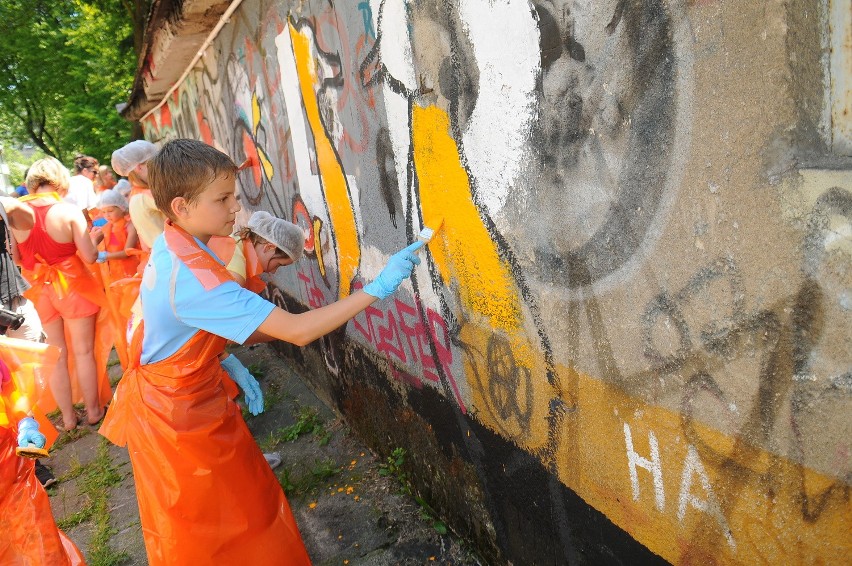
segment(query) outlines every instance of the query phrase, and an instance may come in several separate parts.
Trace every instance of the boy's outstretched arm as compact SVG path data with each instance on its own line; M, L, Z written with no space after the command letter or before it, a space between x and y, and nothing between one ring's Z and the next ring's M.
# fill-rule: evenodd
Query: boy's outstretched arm
M378 299L361 290L343 299L326 306L299 314L292 314L280 308L276 307L258 328L258 331L274 339L283 340L298 346L306 345L341 326Z
M360 290L345 298L326 306L299 314L293 314L276 307L258 328L258 332L273 338L283 340L298 346L303 346L332 331L344 324L378 299L383 299L395 292L404 279L409 277L415 265L421 263L415 252L424 244L420 240L392 256L385 267L376 279Z

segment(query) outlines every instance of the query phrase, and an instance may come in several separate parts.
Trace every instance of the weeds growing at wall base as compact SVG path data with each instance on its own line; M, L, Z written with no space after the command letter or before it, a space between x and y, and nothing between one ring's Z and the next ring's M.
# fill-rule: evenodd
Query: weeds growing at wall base
M445 523L436 518L437 513L423 498L415 494L409 477L408 473L403 470L407 453L404 448L396 447L386 459L384 463L379 464L379 474L383 476L392 477L396 479L400 486L400 494L412 496L421 508L421 518L426 521L431 523L433 528L442 535L447 533L447 527Z

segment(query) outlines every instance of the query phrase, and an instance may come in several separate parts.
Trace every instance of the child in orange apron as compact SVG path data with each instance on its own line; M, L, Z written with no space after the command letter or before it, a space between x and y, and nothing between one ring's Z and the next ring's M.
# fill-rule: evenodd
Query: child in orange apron
M377 300L393 293L419 261L415 253L420 241L393 255L375 281L329 306L293 315L238 285L208 246L211 236L230 236L239 207L235 192L236 164L216 149L196 140L171 140L148 163L149 178L157 207L169 217L163 236L155 242L140 291L144 319L131 344L131 367L118 385L113 404L99 432L115 443L128 446L136 484L141 524L151 566L195 564L284 564L298 566L310 563L282 489L254 441L234 400L234 385L219 360L227 340L242 344L254 335L304 345L336 329Z
M49 374L57 361L60 352L54 346L0 336L0 564L26 564L36 566L68 566L85 564L79 550L56 526L46 492L35 476L34 460L17 455L17 448L48 448L57 437L56 431L35 405L45 385L37 378L43 373Z
M163 231L165 216L158 209L148 186L147 163L158 151L157 146L146 140L135 140L112 152L111 161L112 168L120 175L127 177L130 187L128 191L128 212L132 223L137 232L139 240L139 250L132 253L138 257L138 271L133 276L114 282L113 289L118 299L119 314L128 320L126 340L129 343L133 331L141 320L141 306L138 301L142 272L147 264L151 248L155 240Z
M261 277L263 273L272 275L281 267L293 264L303 256L305 235L301 228L290 222L276 217L265 211L256 211L251 216L247 225L230 237L213 236L209 242L209 248L226 266L231 275L241 286L258 294L265 289L267 284ZM250 412L256 415L263 410L263 394L257 381L236 356L229 355L222 358L222 364L231 376L239 376L242 381L248 407ZM264 453L264 457L273 469L282 463L280 456L275 453Z
M101 192L99 200L99 209L107 221L100 229L103 237L99 245L98 262L101 266L101 274L114 331L115 347L123 368L128 368L128 350L126 337L128 324L128 313L122 312L120 307L123 299L121 286L113 287L114 283L136 275L139 264L139 256L127 253L138 249L139 241L135 228L127 217L128 201L119 193L112 188Z
M260 277L264 273L272 275L280 267L289 265L299 260L303 256L305 236L301 228L290 222L276 217L265 211L256 211L251 216L246 226L238 231L230 238L212 237L208 246L225 265L240 285L259 294L266 286L266 282Z

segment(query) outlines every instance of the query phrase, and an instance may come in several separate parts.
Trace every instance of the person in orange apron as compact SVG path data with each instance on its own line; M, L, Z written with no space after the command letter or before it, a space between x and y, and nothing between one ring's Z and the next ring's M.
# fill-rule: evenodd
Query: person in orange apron
M119 175L126 176L130 184L128 211L139 238L139 251L134 253L138 258L138 270L135 275L113 283L113 289L118 299L120 314L128 320L126 340L129 344L133 331L141 320L141 306L138 301L142 272L147 264L151 248L155 240L163 231L165 216L158 209L148 186L147 161L158 152L157 146L146 140L135 140L112 152L111 161L112 167Z
M415 252L423 243L416 243L393 255L375 281L333 304L300 314L291 314L236 283L224 265L207 246L212 236L230 236L239 207L235 192L236 166L228 156L196 140L171 140L148 163L148 172L156 204L169 218L163 235L155 242L140 291L143 321L132 339L131 368L117 385L113 403L99 432L114 443L128 447L135 478L143 534L150 565L258 563L300 566L310 563L282 489L250 433L234 400L239 376L229 376L220 361L227 340L243 344L250 338L283 340L302 346L341 326L378 299L391 295L419 262Z
M303 256L305 236L303 230L295 224L276 217L265 211L256 211L251 216L246 226L239 230L231 237L212 237L208 246L225 265L240 285L258 294L265 289L266 283L260 276L264 273L272 275L281 267L289 265L299 260Z
M157 208L148 186L147 163L157 152L157 146L145 140L135 140L112 152L111 161L112 168L120 175L128 178L131 185L128 210L132 221L137 230L143 250L150 251L154 241L163 231L165 217ZM147 259L143 259L142 263L143 269Z
M11 229L18 243L19 258L23 274L32 286L24 295L35 304L49 343L60 348L61 358L50 380L50 389L56 404L62 412L63 424L66 430L76 428L78 420L73 407L74 397L73 384L78 386L86 408L88 423L94 424L101 420L111 395L106 369L106 358L101 355L100 370L95 357L95 323L101 307L106 305L103 290L83 262L94 264L98 255L96 244L89 236L86 221L80 209L60 200L59 194L67 190L69 175L60 162L52 157L35 161L27 175L28 196L22 198L35 212L35 224L31 230ZM69 371L68 346L73 352L74 382ZM66 342L66 329L71 343ZM50 410L43 402L42 408Z
M256 211L251 216L246 226L239 230L231 237L213 236L209 242L209 247L224 264L237 283L258 294L265 289L267 284L262 277L263 274L273 275L278 268L293 264L302 257L304 250L305 234L299 226L287 221L276 217L265 211ZM222 359L222 364L232 378L242 380L249 410L254 416L262 412L264 404L262 390L254 377L236 356L231 354ZM282 461L280 455L274 452L264 453L264 457L274 470Z
M26 564L36 566L73 566L86 564L78 548L58 529L54 520L47 494L35 475L34 460L17 455L19 449L48 448L58 435L44 415L34 406L43 385L38 378L42 371L48 373L59 357L59 352L54 346L0 336L0 564Z
M134 227L127 217L128 201L114 189L108 189L100 193L98 206L107 222L100 229L103 238L99 245L98 262L101 266L101 274L114 331L115 347L122 367L126 369L128 365L128 346L126 338L129 314L121 310L123 295L121 286L113 287L113 283L136 276L139 264L139 257L131 253L138 250L138 237Z

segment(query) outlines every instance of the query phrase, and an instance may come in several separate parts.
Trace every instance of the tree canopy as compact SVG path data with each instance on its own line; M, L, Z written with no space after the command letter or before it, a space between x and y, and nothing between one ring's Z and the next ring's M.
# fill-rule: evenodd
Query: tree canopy
M139 34L150 0L0 0L0 139L10 142L30 141L48 155L55 156L68 165L78 152L91 155L107 163L112 151L131 139L132 125L117 114L116 105L128 100L136 66Z

